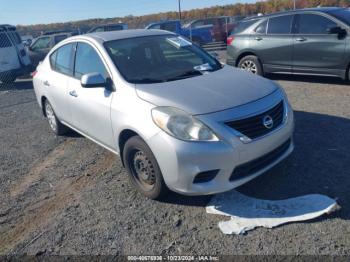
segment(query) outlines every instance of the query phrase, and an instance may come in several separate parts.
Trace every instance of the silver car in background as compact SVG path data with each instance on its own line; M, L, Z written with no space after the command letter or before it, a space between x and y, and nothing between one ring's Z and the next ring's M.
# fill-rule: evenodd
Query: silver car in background
M278 163L292 152L293 148L292 136L294 127L293 112L284 92L276 83L258 76L222 64L199 47L177 35L162 30L126 30L124 31L96 33L73 37L63 41L52 50L38 67L33 79L37 100L49 122L51 128L58 136L64 133L70 128L82 134L93 141L120 156L133 184L141 193L150 198L155 199L163 197L169 189L182 194L193 195L212 194L229 190L241 185L263 173Z

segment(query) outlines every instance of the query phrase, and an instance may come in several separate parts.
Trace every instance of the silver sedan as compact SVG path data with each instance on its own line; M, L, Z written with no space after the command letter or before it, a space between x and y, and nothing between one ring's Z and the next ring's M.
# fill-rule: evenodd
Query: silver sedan
M294 127L293 112L285 93L276 83L266 79L220 63L213 57L186 39L166 31L154 30L125 30L127 31L96 33L73 37L65 40L51 50L34 74L33 80L37 100L53 131L59 136L72 129L120 156L134 186L144 195L153 199L162 198L169 190L188 195L213 194L233 189L260 175L278 163L293 151L293 143L292 136Z

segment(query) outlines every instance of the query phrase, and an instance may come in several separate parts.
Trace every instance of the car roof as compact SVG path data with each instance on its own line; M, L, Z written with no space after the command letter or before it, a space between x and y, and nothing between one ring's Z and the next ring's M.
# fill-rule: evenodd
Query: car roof
M269 17L281 15L286 14L296 14L300 12L306 12L304 11L314 12L318 12L327 13L332 11L345 9L347 8L339 7L319 7L315 8L308 8L292 10L277 12L269 14L258 16L249 17L241 21L246 21L251 20L268 18Z
M44 34L40 35L37 37L36 38L52 37L63 35L67 35L68 38L72 33L70 32L62 32L60 33Z
M12 30L10 31L16 30L16 27L12 25L6 24L0 24L0 30L3 31L8 30Z
M120 25L126 25L126 23L105 23L107 24L103 24L95 25L94 28L96 27L105 26Z
M137 29L133 29L131 30L112 31L106 32L99 32L89 33L80 37L84 37L84 36L92 38L99 42L105 42L109 41L116 40L131 38L142 37L146 36L167 35L174 34L170 32L162 30ZM74 38L78 38L78 37L74 37Z

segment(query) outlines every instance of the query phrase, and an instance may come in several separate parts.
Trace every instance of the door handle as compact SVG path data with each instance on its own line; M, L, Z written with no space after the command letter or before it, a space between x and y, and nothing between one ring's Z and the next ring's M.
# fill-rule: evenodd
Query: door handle
M69 94L74 97L78 97L78 95L75 90L71 91L70 90Z
M302 37L298 38L297 37L296 41L301 42L307 41L307 39Z
M264 39L260 37L255 37L255 40L260 41Z
M45 86L49 87L50 85L50 84L47 80L43 82L44 86Z

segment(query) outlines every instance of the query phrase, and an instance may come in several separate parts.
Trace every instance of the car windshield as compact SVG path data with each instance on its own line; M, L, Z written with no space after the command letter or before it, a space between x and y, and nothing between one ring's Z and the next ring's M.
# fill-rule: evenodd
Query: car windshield
M116 66L125 79L131 83L139 84L156 83L172 81L198 76L204 73L218 70L223 67L217 60L200 48L183 38L173 35L163 35L161 36L150 36L110 41L105 43L105 47Z
M337 18L343 22L349 25L350 25L350 8L346 8L348 9L344 9L332 11L328 12L333 16Z

